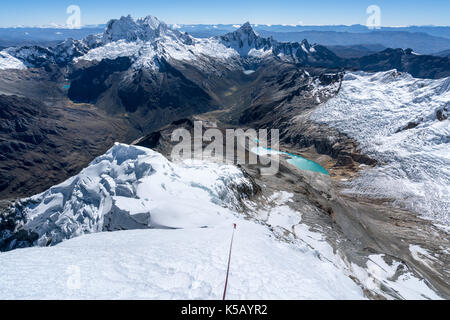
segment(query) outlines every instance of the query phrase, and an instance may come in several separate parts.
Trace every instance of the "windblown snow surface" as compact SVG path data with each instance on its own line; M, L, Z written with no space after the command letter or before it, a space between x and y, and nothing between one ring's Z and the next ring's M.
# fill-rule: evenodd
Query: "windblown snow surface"
M0 253L0 299L220 299L223 292L233 222L237 224L234 239L227 299L365 299L362 287L382 295L381 286L394 287L402 298L440 298L422 282L407 271L398 279L392 279L396 266L376 267L383 258L378 256L379 262L366 269L346 262L326 241L323 235L302 223L302 214L288 207L293 194L285 192L277 192L267 201L274 206L262 209L242 196L242 189L252 190L252 184L236 166L199 161L171 162L158 153L146 148L118 144L95 160L78 175L39 195L22 201L21 209L26 218L23 227L40 234L35 247ZM247 202L249 211L242 211L242 202ZM351 279L350 275L355 275L358 284ZM103 230L118 230L113 232L98 232ZM55 246L41 247L50 243Z
M450 106L450 78L435 80L417 79L406 73L400 73L395 70L376 73L359 72L346 74L340 91L337 96L315 110L311 116L312 120L329 125L355 139L360 143L361 151L375 158L380 163L375 168L363 171L361 176L348 184L350 193L365 196L395 199L394 204L414 211L427 218L434 220L436 224L448 230L450 226L450 121L448 117Z

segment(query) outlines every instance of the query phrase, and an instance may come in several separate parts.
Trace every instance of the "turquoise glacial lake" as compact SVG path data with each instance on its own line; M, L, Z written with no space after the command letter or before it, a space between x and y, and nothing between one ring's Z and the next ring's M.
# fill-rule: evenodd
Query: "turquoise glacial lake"
M317 163L313 161L300 156L285 152L271 150L270 148L256 147L251 150L258 155L262 155L277 152L280 154L288 155L291 159L287 159L287 162L295 166L301 170L305 170L322 173L322 174L329 175L328 171L323 167Z

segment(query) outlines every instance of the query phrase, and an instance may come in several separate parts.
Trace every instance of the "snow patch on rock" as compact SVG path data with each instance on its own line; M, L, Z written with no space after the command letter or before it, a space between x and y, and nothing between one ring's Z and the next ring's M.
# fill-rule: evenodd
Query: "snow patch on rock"
M387 262L387 257L382 254L370 255L365 269L352 263L353 271L356 277L368 290L381 295L385 295L381 290L381 286L391 291L391 298L411 300L439 300L443 299L427 286L424 280L417 277L410 271L406 265L399 261L393 261Z
M4 50L0 52L0 70L15 69L21 70L26 69L26 67L24 63L18 59L12 56L7 52Z

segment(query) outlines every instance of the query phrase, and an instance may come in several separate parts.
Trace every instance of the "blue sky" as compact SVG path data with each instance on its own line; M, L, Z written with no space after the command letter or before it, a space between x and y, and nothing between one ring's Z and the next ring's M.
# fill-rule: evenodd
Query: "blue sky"
M140 17L151 14L168 23L190 24L197 23L213 24L220 23L229 24L242 23L246 21L261 24L351 24L365 24L367 18L366 9L369 5L375 4L381 8L382 26L425 25L450 25L450 0L338 0L230 0L226 1L200 0L147 0L143 1L133 0L52 0L2 0L0 4L0 27L4 27L16 25L47 25L53 23L64 25L69 15L65 12L68 6L74 4L81 8L82 25L104 23L110 19L129 14L135 17Z

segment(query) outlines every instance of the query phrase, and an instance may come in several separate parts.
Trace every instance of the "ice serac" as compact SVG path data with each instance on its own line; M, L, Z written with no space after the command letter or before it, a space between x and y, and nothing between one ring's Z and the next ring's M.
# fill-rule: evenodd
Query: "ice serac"
M15 225L10 228L0 228L0 248L4 250L35 245L43 246L56 244L64 240L88 233L119 230L153 228L183 228L212 226L224 220L222 216L226 207L238 209L241 197L246 197L245 193L239 193L235 190L252 190L252 185L237 167L212 163L194 162L172 163L158 153L146 148L121 144L117 144L105 154L97 158L85 169L77 175L39 195L19 201L9 212L0 218L3 227L13 220Z

